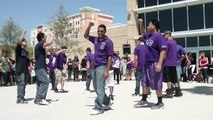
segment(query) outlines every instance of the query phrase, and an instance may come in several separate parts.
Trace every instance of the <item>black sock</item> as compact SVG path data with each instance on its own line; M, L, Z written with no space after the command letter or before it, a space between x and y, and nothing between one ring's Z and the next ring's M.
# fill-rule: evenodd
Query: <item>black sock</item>
M158 97L158 103L162 103L162 97Z
M147 97L147 94L142 94L142 101L146 101Z

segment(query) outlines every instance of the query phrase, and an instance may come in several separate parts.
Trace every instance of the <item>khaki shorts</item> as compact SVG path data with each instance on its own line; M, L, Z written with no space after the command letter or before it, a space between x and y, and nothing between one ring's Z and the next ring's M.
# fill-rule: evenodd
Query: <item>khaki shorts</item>
M66 75L63 71L64 70L55 69L54 73L55 71L55 77L57 82L61 82L63 80L67 80L65 79Z

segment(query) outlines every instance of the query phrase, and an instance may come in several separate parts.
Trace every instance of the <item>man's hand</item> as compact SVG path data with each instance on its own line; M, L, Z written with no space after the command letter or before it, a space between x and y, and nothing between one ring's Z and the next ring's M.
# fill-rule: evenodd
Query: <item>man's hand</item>
M156 68L156 72L160 72L162 69L162 64L158 63L157 62Z
M89 39L89 35L91 27L95 25L94 24L93 22L89 22L89 24L84 34L84 38L87 39Z
M138 19L139 24L140 23L143 23L143 19Z
M89 26L91 27L95 25L94 24L93 22L89 22Z
M109 76L109 71L106 70L104 73L104 80L108 80L107 79Z

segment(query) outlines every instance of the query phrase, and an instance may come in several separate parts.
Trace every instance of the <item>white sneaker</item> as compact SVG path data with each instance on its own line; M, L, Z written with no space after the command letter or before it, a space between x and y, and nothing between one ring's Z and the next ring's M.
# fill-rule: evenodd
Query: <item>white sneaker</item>
M104 113L104 111L102 110L97 109L93 109L91 113L89 114L92 115L98 115Z
M44 99L43 99L37 103L40 105L49 105L49 102Z

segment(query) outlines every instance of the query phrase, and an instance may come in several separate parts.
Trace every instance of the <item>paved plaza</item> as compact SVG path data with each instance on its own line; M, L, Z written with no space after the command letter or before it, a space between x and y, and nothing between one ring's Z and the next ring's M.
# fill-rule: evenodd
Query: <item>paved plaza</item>
M167 99L163 99L165 105L164 109L155 110L151 110L149 107L145 108L134 108L133 105L142 98L138 96L134 97L130 95L134 92L135 81L121 81L119 85L115 85L115 92L114 90L115 98L114 103L111 110L109 110L100 115L92 116L90 114L94 105L95 93L85 92L85 82L66 82L65 88L70 91L67 93L55 93L49 89L47 99L52 101L50 105L46 106L42 106L34 104L33 100L35 96L36 89L36 85L28 85L26 88L26 98L30 102L27 104L16 104L16 86L8 87L0 87L0 120L137 120L141 119L148 120L186 120L208 120L212 119L213 107L213 84L208 84L192 82L188 83L181 83L183 91L183 97L179 98ZM154 104L157 100L154 91L152 91L152 95L148 99L149 102Z

